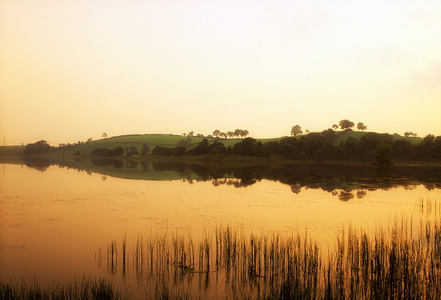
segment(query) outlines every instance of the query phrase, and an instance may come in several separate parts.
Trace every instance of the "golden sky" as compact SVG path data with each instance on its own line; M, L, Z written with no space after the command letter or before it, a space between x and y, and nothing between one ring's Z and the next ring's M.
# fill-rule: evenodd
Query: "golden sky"
M412 0L391 1L307 1L295 0L277 1L225 0L221 1L83 0L0 0L0 135L7 145L33 142L44 139L53 144L100 138L105 131L109 136L136 133L181 133L193 131L207 135L215 130L232 131L237 128L246 129L256 138L288 136L292 126L297 124L311 131L322 131L344 119L363 123L372 131L402 134L410 130L421 136L429 134L441 135L441 2Z

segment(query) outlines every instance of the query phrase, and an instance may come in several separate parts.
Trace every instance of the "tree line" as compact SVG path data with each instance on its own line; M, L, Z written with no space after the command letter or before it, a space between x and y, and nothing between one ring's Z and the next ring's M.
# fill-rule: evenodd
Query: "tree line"
M249 131L248 130L236 129L233 131L221 132L221 131L217 129L213 131L212 135L205 136L208 138L225 138L223 139L232 138L245 138L249 135ZM195 135L194 131L190 131L189 133L183 133L182 136L185 137L195 137L193 136L200 137L206 137L202 134L197 134Z
M335 124L331 125L333 129L336 130L340 127L342 130L346 130L350 129L355 126L355 123L347 119L342 119L339 123L339 125ZM291 135L293 136L297 136L303 134L303 133L302 129L300 125L296 125L292 127L291 131ZM363 122L359 122L358 124L357 122L357 129L363 131L367 129L367 127ZM307 129L304 133L308 134L311 132ZM407 131L406 134L408 134Z
M174 147L156 146L151 152L148 144L143 145L139 151L137 147L116 147L112 149L100 148L94 149L89 153L94 156L124 156L129 157L148 154L161 155L199 155L214 154L239 155L261 157L277 156L293 160L308 160L321 161L325 160L350 161L376 161L380 163L385 163L391 160L419 160L423 161L432 160L441 160L441 136L427 135L417 144L402 138L397 138L393 135L369 132L365 134L358 140L352 137L336 145L334 142L339 133L331 129L320 132L311 133L298 137L286 137L279 140L263 143L249 137L238 142L234 145L226 147L220 140L209 141L205 139L195 145L191 143L191 139L183 139ZM37 154L45 154L57 149L43 140L32 144L28 144L24 151L24 155Z
M279 156L287 159L296 160L306 160L321 161L325 160L350 161L376 161L380 163L385 163L391 160L441 160L441 136L436 137L430 134L423 138L420 143L414 144L408 140L402 139L396 139L393 135L387 134L371 133L367 133L358 140L351 137L335 146L334 142L338 133L331 129L316 133L312 133L299 137L286 137L279 140L266 142L265 144L252 138L246 138L232 146L225 147L221 141L214 141L210 143L206 138L193 148L180 146L172 148L158 146L153 149L152 154L169 155L184 155L225 154L229 155L233 154L260 157Z
M252 138L246 138L232 146L226 147L221 141L215 140L211 143L206 139L204 139L195 146L191 148L183 146L179 146L172 148L160 146L156 146L152 151L152 154L163 155L194 155L217 154L225 154L229 155L234 154L250 156L268 156L264 148L265 148L263 143Z

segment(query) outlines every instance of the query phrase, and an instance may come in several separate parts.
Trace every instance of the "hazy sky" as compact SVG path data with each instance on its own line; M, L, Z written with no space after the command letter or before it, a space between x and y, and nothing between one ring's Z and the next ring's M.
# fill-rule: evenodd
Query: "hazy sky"
M197 1L169 0L106 1L84 0L0 0L0 136L6 138L6 145L34 142L44 138L53 145L92 138L99 139L104 131L110 136L134 133L180 133L192 131L209 135L216 129L223 131L246 129L256 138L288 136L292 126L297 124L311 131L322 131L343 119L366 123L368 130L401 134L410 130L421 136L429 134L441 135L441 0L382 1L240 0Z

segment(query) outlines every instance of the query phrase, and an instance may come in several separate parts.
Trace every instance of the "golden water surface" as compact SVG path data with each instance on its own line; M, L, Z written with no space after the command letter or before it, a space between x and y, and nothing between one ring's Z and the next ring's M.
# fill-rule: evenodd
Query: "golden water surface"
M1 165L0 180L1 195L0 212L0 282L18 282L22 280L31 283L36 279L42 286L55 283L64 284L85 276L108 278L131 286L133 296L143 292L130 272L126 274L111 274L106 266L106 252L111 241L116 241L119 248L124 238L127 242L128 256L132 256L134 245L140 234L146 237L154 233L168 233L185 232L196 240L217 226L229 225L244 232L267 233L275 232L282 233L307 230L311 237L327 245L335 239L338 229L348 225L372 230L380 226L387 226L402 215L417 215L421 199L441 199L441 190L435 189L430 191L421 185L394 188L387 190L366 191L348 201L341 201L338 196L320 189L302 188L294 194L291 187L274 181L262 180L250 186L237 188L232 185L215 185L212 181L190 182L183 180L164 181L128 180L51 166L44 172L18 165Z

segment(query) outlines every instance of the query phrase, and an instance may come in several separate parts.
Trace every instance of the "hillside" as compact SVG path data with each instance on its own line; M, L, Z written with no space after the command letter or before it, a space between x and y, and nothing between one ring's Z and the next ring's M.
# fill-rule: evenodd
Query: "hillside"
M71 154L78 152L85 154L89 152L93 149L102 148L112 149L121 145L123 148L135 146L140 153L143 145L148 145L151 151L155 146L171 147L169 148L176 147L181 140L189 141L189 147L195 146L204 139L207 139L211 142L215 140L221 141L226 147L231 146L243 140L238 138L226 139L221 139L201 137L185 137L177 135L153 134L146 134L142 135L128 135L112 137L80 144L75 144L74 146L62 148L65 154ZM257 139L264 143L273 140L277 140L277 138L270 139Z
M336 135L336 137L333 142L334 146L340 144L340 142L344 142L350 138L354 138L358 141L359 141L361 137L369 133L376 133L374 132L369 132L355 131L350 130L346 131L335 131ZM395 141L396 140L407 140L411 142L413 144L417 144L421 141L421 137L406 137L398 135L392 135Z
M181 140L187 140L190 149L204 139L204 137L184 137L177 135L153 134L136 135L131 135L117 136L89 142L85 142L80 144L68 145L59 149L66 155L71 155L76 153L87 154L93 149L102 148L112 149L119 146L125 147L136 147L139 153L144 145L148 145L151 150L157 146L169 147L171 148L176 147ZM335 131L332 140L332 144L337 145L351 138L358 140L370 132L350 131ZM0 156L22 156L25 148L24 146L0 146ZM243 140L238 138L227 139L206 138L211 142L215 140L222 142L226 147L231 146ZM406 137L397 135L393 135L395 140L403 139L411 142L417 145L422 139L418 137ZM256 140L263 143L280 140L286 137L258 139ZM308 135L312 136L319 133L311 133ZM305 135L295 137L300 138Z
M22 156L25 149L25 146L0 146L0 156L7 157L11 157Z

